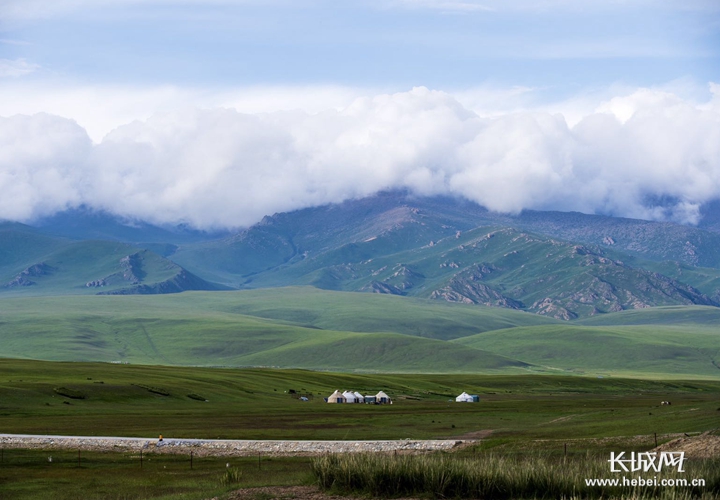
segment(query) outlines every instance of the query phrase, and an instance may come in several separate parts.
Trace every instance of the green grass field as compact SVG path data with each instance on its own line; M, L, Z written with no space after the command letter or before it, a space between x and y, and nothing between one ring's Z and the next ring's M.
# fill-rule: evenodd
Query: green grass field
M192 466L188 456L150 454L143 457L141 467L139 453L82 452L79 461L77 451L59 450L3 450L3 459L0 463L0 496L3 500L32 499L43 500L49 498L56 500L141 499L205 500L209 498L225 498L228 492L239 488L272 485L279 486L307 484L312 481L309 458L285 458L263 457L259 465L257 457L193 457ZM228 470L239 472L239 481L229 483L224 480Z
M599 374L619 376L637 376L640 372L649 377L664 378L681 374L688 375L688 366L694 366L694 375L700 378L717 378L720 374L720 331L717 326L672 324L617 326L583 326L571 324L547 326L520 327L483 333L458 339L456 343L517 359L539 367L553 368L579 374Z
M192 366L239 367L257 366L357 372L434 373L555 373L666 378L720 378L720 331L716 327L719 314L715 307L668 307L609 314L578 322L564 322L513 310L375 294L326 291L305 287L226 292L194 292L149 296L77 296L6 298L0 300L0 353L1 357L66 361L93 361Z
M509 324L534 324L533 315L441 304L426 304L422 301L391 300L359 294L321 292L313 297L314 289L289 289L269 298L255 292L193 293L153 296L79 296L9 299L0 302L1 356L66 361L118 361L147 364L225 366L273 366L318 369L384 371L476 372L506 370L521 371L526 364L477 349L467 349L452 343L433 338L471 332L471 323L487 328ZM347 331L326 330L305 321L295 325L287 320L289 314L313 314L312 308L299 309L294 302L313 300L315 310L325 309L316 315L329 326L346 324ZM379 329L391 312L395 311L398 330L421 328L428 338ZM286 304L275 308L283 319L271 319L239 313L259 303L267 307L255 313L267 315L270 304Z
M268 369L230 369L131 365L102 363L62 363L2 358L0 362L0 431L8 433L75 435L107 435L178 438L275 439L344 439L463 438L485 430L491 434L477 445L459 452L460 457L480 458L488 453L512 457L534 452L559 457L568 443L569 455L579 458L612 450L646 450L654 446L654 432L662 443L673 433L698 433L717 428L720 418L720 381L669 381L571 376L430 374L360 374ZM137 455L82 452L80 467L75 452L51 450L4 450L0 470L0 495L2 499L79 498L115 499L134 498L196 499L222 496L232 488L271 485L294 485L311 483L310 458L262 458L259 466L256 457L226 459L200 458L190 471L189 457L149 455L141 471ZM382 389L394 399L393 405L328 405L321 399L336 389L351 389L370 394ZM220 482L227 462L242 472L240 483L229 485ZM481 403L472 404L449 401L463 391L480 395ZM309 402L300 402L286 390L313 396ZM672 406L659 405L662 400L671 400Z
M439 438L492 429L494 437L521 436L534 439L585 438L673 432L698 432L716 427L720 417L720 381L657 381L550 376L351 374L294 370L250 369L223 369L122 365L102 363L56 363L21 360L1 360L0 365L0 427L4 432L40 434L154 436L161 434L177 438L296 439L366 439ZM373 394L382 389L395 399L394 405L327 405L322 400L336 389L351 389ZM481 404L457 404L453 398L463 391L481 395ZM85 399L72 399L53 391L60 386L80 394ZM291 390L312 396L311 402L300 402L285 391ZM661 400L673 400L673 406L660 406ZM146 387L154 387L169 395L149 391ZM190 394L202 396L207 402L192 399Z

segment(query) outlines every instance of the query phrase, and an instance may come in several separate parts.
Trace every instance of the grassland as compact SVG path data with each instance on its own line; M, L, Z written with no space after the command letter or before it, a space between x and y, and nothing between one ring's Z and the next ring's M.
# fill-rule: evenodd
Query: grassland
M717 428L720 417L720 381L664 381L568 376L514 376L450 374L361 374L265 369L229 369L132 365L101 363L66 363L5 359L0 361L0 430L10 433L74 435L121 435L153 438L160 434L169 438L300 439L359 439L458 438L484 431L491 436L458 456L480 460L489 454L516 457L532 450L560 458L567 443L570 456L581 460L589 453L604 453L608 450L646 450L654 446L654 432L662 443L673 433L697 433ZM140 470L137 455L126 453L110 454L83 452L79 467L76 453L34 450L5 450L0 472L2 500L25 498L205 498L222 495L233 487L306 484L312 481L309 459L266 457L234 459L197 458L191 471L188 456L151 456ZM321 398L343 388L369 393L383 389L395 400L393 405L327 405ZM232 486L221 482L227 463L243 472L241 482ZM481 395L479 404L462 404L448 401L462 391ZM292 389L313 398L303 403L286 391ZM63 387L84 398L62 396L53 389ZM671 400L672 406L659 405L662 400Z
M660 325L605 326L601 327L570 324L532 327L520 327L483 333L458 339L456 343L493 352L537 366L551 367L579 374L589 373L619 376L634 376L639 373L658 378L667 377L673 374L687 374L688 365L695 366L695 376L717 378L720 374L717 363L720 358L720 332L716 326L678 324Z
M0 497L4 500L32 499L43 500L50 498L54 500L143 499L204 500L211 498L226 497L227 492L242 487L264 486L270 484L278 486L305 484L312 482L309 459L286 457L281 458L263 457L259 467L257 457L194 457L191 464L188 456L166 455L145 455L141 465L138 453L114 453L82 452L79 461L77 452L54 450L4 450L0 470ZM227 482L228 471L238 473L237 482Z
M195 292L150 296L76 296L7 298L0 300L0 357L65 361L113 361L146 364L243 367L255 366L365 372L448 373L556 373L667 378L720 378L720 332L716 327L720 314L717 308L695 306L658 308L604 315L579 322L563 322L519 311L386 295L328 291L307 287L221 292Z
M349 374L295 370L193 368L122 365L102 363L56 363L20 360L1 360L0 365L0 426L5 432L39 434L153 436L160 434L179 438L290 439L386 439L450 437L492 428L494 438L509 436L536 439L560 439L703 431L717 427L720 416L720 382L704 381L656 381L549 376ZM354 389L363 393L388 392L396 401L392 406L328 405L321 399L336 389ZM462 391L481 395L482 403L463 405L448 401ZM53 391L60 386L84 395L84 399L70 399ZM312 396L310 402L301 402L285 392L291 390ZM662 400L673 400L673 406L659 406ZM158 388L170 395L149 391L146 387ZM207 402L192 399L189 394L201 395Z
M662 489L633 486L602 487L585 483L586 478L601 478L607 475L608 467L606 457L565 457L561 459L531 454L521 457L484 456L479 459L462 459L440 455L395 457L368 454L364 455L324 456L313 460L313 470L322 488L345 494L363 494L373 496L404 497L430 494L433 498L476 498L502 500L549 498L579 498L588 499L611 498L699 498L702 494L708 499L720 494L720 473L718 461L693 462L683 473L673 470L666 470L654 475L657 480L701 478L706 482L702 487L680 489L670 494Z
M487 328L511 324L547 323L528 314L405 300L383 301L385 297L319 292L313 289L289 289L270 296L265 292L192 293L157 296L104 296L84 297L78 296L6 299L0 302L0 356L62 361L118 361L147 364L225 366L275 366L320 369L380 371L390 368L394 371L475 372L506 370L521 371L526 364L477 349L468 349L435 338L471 333L473 324ZM313 324L312 315L324 326L345 325L346 331L323 329ZM404 331L415 330L428 338L387 331L383 326ZM295 305L301 301L314 302L314 308ZM281 319L264 319L272 310ZM287 319L293 316L302 320L296 325ZM394 312L394 321L383 322ZM243 314L248 309L259 316Z

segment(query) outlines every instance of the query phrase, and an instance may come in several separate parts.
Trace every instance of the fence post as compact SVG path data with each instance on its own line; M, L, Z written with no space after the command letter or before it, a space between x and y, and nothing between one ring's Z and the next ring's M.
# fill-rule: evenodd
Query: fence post
M142 448L140 451L140 467L142 470L143 464L143 457Z
M190 454L190 468L193 469L193 451L191 451Z
M82 450L78 449L78 468L82 467L81 466L81 451Z
M654 433L654 437L655 445L656 449L658 447L657 434L658 433Z
M567 456L567 443L565 443L564 446L564 455Z
M261 455L259 451L258 454L258 470L261 470Z

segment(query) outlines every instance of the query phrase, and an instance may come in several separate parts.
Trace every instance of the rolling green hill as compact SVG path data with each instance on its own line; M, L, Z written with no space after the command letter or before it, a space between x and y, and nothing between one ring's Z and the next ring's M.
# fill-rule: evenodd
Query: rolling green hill
M470 347L482 349L537 365L579 374L605 374L635 376L640 373L657 376L666 376L670 374L689 374L690 370L698 376L720 378L720 331L715 325L679 324L678 325L594 326L557 325L549 326L523 327L487 332L459 339L453 342ZM607 317L625 314L617 313Z
M609 315L602 315L580 320L576 323L588 326L659 325L684 325L688 327L711 328L720 326L720 308L696 306L666 306L664 307L650 308L624 311Z
M310 287L293 287L251 290L214 297L207 306L288 323L316 328L361 332L381 332L388 331L410 335L446 340L474 334L478 332L518 326L556 324L556 320L522 312L500 308L478 307L429 300L377 294L362 294L350 292L333 292Z
M448 342L385 331L363 333L306 327L230 312L242 303L243 292L199 293L146 297L83 297L79 296L9 299L0 300L0 337L3 341L0 356L7 357L78 361L82 360L127 362L149 364L223 366L274 366L340 370L454 372L481 372L524 368L526 364L475 349L469 350ZM436 322L436 336L447 336L453 325L453 319ZM469 318L474 317L480 325L484 314L472 311L456 324L467 329ZM395 303L395 310L407 317L418 309L416 303L403 311L403 304ZM497 318L491 311L490 322L496 322ZM364 314L370 314L372 309L364 308ZM352 297L342 299L350 303Z
M384 295L325 291L303 287L225 292L187 292L180 294L145 296L75 296L7 298L0 299L0 357L53 360L124 362L147 364L214 366L271 366L343 371L449 373L562 373L646 377L720 378L720 333L716 326L716 308L697 307L650 309L608 314L598 317L608 323L637 323L629 326L591 326L562 322L518 311Z
M226 288L208 282L188 272L178 265L152 252L116 241L88 240L78 241L38 234L34 229L18 224L2 224L0 228L0 295L11 295L98 294L172 293L187 290L218 290Z

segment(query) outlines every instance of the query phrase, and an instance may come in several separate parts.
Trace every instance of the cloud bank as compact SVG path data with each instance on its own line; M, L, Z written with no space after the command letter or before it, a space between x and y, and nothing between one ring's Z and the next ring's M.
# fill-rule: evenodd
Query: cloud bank
M95 144L84 129L72 120L47 114L0 117L0 218L24 221L82 204L154 223L188 223L199 228L241 227L252 224L269 214L371 195L383 189L406 189L421 195L445 194L465 197L496 211L517 212L523 209L573 210L630 217L697 223L700 204L720 197L720 85L711 84L712 100L698 104L662 90L642 89L612 98L570 125L563 115L539 111L520 111L483 115L466 107L448 93L420 88L405 92L357 98L344 107L316 112L292 111L244 113L228 108L192 109L162 113L118 127Z

